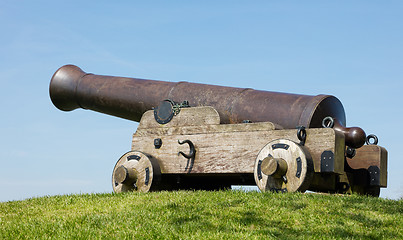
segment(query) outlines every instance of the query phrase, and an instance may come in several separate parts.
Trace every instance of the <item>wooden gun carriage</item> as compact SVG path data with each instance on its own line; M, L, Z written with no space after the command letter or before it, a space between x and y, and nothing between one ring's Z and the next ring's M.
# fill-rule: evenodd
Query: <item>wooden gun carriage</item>
M55 106L61 110L68 111L78 108L88 109L140 122L137 130L133 135L131 151L124 154L115 165L112 176L112 187L115 192L187 189L205 189L212 190L229 188L233 185L257 185L261 191L291 192L308 190L318 192L366 194L379 197L380 187L387 187L387 150L377 145L377 136L367 134L359 127L346 128L344 108L339 100L333 96L325 95L312 96L271 92L183 82L167 82L130 78L103 76L86 73L76 66L66 65L57 70L52 78L50 86L50 96Z

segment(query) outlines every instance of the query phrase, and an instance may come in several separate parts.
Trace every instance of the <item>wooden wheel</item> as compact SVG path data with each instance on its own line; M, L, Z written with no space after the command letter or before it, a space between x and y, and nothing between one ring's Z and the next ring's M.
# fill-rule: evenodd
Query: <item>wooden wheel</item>
M285 192L297 192L295 191L303 192L307 190L309 186L314 172L312 159L308 151L302 146L292 141L284 139L279 139L270 142L260 150L255 162L254 171L254 176L256 184L262 192L268 191Z
M130 151L125 154L119 159L114 168L112 176L112 184L114 192L117 193L130 191L149 192L147 191L157 190L159 183L161 172L157 160L151 156L141 152L137 151Z

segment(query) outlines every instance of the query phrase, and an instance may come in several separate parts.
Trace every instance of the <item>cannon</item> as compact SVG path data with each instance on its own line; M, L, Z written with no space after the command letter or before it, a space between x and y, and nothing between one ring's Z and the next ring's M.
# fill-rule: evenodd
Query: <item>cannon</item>
M257 185L261 191L292 192L303 192L307 190L318 192L341 193L354 193L378 196L382 187L387 187L387 150L377 145L378 139L374 134L367 135L360 127L346 127L346 117L342 103L336 97L329 95L321 95L313 96L254 90L249 88L238 88L183 82L170 82L90 74L73 65L65 65L56 71L51 80L49 89L51 101L60 110L69 111L79 108L87 109L138 122L139 126L133 135L131 150L121 156L115 165L112 175L112 187L114 192L137 191L145 192L160 190L191 189L203 189L212 190L229 188L233 185Z

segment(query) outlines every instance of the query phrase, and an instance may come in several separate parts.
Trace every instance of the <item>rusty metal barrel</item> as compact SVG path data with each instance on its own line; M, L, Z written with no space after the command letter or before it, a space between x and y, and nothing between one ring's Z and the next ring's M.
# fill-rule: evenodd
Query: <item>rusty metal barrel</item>
M359 128L350 129L344 128L346 121L343 105L336 97L329 95L320 95L314 96L255 90L248 88L237 88L186 82L171 82L121 77L106 76L87 73L73 65L65 65L57 70L52 77L50 85L50 96L53 103L60 110L69 111L79 108L87 109L139 122L144 112L157 106L162 100L169 99L176 102L188 101L190 106L212 106L218 111L222 123L238 123L248 120L252 122L260 122L269 121L288 129L303 126L311 128L317 128L322 127L322 122L324 118L329 116L335 119L342 126L340 131L346 135L346 144L355 147L361 147L365 141L365 133ZM349 134L355 136L350 136L351 140L347 140Z

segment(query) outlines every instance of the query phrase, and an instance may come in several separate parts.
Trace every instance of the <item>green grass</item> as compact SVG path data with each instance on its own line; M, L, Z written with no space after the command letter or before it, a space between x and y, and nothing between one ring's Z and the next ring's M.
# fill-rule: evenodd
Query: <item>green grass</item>
M219 191L215 192L199 191L175 191L168 192L109 194L71 195L36 198L20 201L0 203L0 239L159 239L261 239L274 238L287 239L298 238L343 239L347 238L372 239L403 239L403 200L389 200L369 197L289 193L284 194L235 191Z

